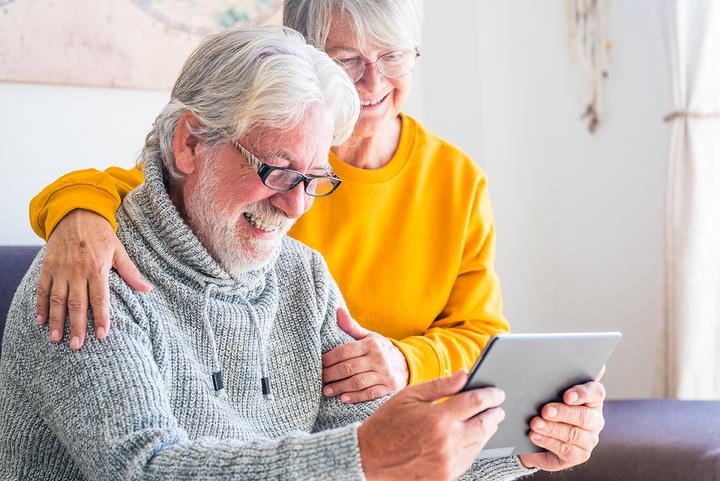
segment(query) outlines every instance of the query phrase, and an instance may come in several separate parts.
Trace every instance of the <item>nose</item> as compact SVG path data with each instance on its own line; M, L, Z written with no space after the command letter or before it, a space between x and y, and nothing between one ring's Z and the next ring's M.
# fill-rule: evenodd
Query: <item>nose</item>
M369 64L366 64L365 69L363 76L359 79L357 83L362 85L370 92L376 92L381 82L384 80L384 76L380 72L377 66L377 62Z
M298 219L311 207L313 198L305 194L303 182L302 182L288 191L275 193L271 198L271 203L276 207L282 210L289 219Z

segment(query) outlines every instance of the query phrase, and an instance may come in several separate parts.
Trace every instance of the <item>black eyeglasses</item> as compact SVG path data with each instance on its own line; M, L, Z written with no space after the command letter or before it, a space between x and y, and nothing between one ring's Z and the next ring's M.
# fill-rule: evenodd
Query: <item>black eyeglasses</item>
M374 62L365 62L360 58L339 58L333 59L345 69L353 82L359 81L363 76L368 65L375 65L379 72L387 78L400 78L410 73L413 69L420 54L418 50L399 50L389 52L381 56Z
M308 195L314 197L323 197L332 194L343 181L335 176L307 176L297 171L288 168L271 166L267 164L246 149L238 141L233 141L233 145L237 148L249 164L257 173L264 185L271 189L282 192L291 190L302 182L304 185L304 192Z

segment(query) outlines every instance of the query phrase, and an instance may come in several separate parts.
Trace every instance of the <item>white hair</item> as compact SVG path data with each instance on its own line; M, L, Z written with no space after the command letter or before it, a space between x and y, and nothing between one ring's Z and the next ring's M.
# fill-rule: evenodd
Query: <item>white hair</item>
M298 32L284 27L252 27L226 31L206 38L187 60L172 90L171 99L159 115L146 139L139 163L160 156L173 179L180 179L184 176L176 169L172 145L179 117L188 110L199 120L200 126L188 126L196 137L208 147L239 139L255 127L263 127L286 130L296 127L309 107L320 104L334 120L333 145L342 144L351 134L360 112L358 93L346 73L325 54L308 44Z
M332 23L339 16L346 16L354 26L354 32L360 45L364 45L368 40L382 47L397 49L412 49L420 46L421 26L423 18L422 0L284 0L283 24L300 32L306 37L309 43L320 49L324 50L327 37Z

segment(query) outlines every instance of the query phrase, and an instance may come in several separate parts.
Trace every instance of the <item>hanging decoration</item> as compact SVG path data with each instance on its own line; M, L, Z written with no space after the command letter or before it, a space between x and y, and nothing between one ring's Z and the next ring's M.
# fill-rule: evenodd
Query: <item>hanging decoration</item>
M589 132L594 133L597 129L602 115L603 82L608 76L608 64L610 60L611 42L608 38L605 27L605 0L566 0L566 7L567 39L570 56L572 61L579 64L590 80L591 90L590 102L580 118L587 119Z

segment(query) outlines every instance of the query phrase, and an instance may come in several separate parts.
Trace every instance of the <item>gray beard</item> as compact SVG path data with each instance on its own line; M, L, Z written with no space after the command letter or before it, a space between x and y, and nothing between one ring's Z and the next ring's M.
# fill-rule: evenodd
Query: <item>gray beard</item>
M211 159L204 159L208 163L202 172L194 190L188 193L184 208L189 226L214 259L234 276L250 271L261 269L266 266L282 243L282 239L294 222L290 220L267 200L247 205L244 209L227 210L216 200L219 194L219 179ZM266 218L276 216L282 219L281 231L273 240L263 240L254 238L240 229L239 224L247 222L242 215L244 211L263 214Z

